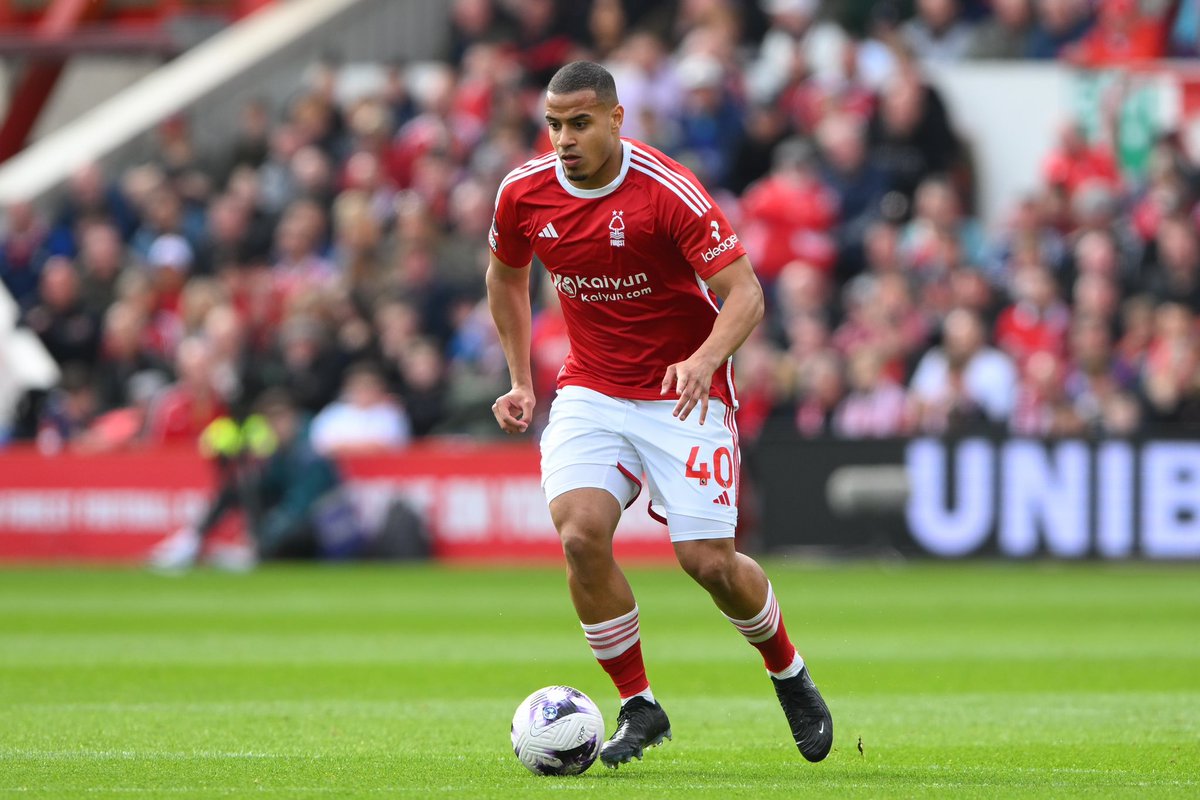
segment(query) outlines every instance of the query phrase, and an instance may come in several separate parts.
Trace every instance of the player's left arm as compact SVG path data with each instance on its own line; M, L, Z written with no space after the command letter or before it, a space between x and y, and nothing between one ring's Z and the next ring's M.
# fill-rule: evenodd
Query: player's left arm
M707 284L722 299L723 303L710 334L696 351L686 360L667 366L662 383L662 394L666 395L673 385L679 397L672 414L684 421L696 406L700 406L700 425L706 421L713 373L739 348L763 317L764 309L763 291L747 256L742 255L706 279Z

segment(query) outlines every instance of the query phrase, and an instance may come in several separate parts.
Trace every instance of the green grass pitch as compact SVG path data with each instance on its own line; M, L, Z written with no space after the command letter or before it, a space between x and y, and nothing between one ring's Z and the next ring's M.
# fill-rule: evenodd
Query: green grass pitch
M777 559L767 563L788 623L835 715L834 752L819 766L805 763L796 751L759 660L697 588L676 569L630 570L642 611L643 644L653 686L672 718L675 739L615 773L598 766L575 778L537 778L526 772L511 754L508 727L516 703L533 689L569 682L600 702L611 732L616 696L584 644L559 569L461 569L441 567L279 567L239 576L205 570L172 578L130 570L8 570L0 573L0 798L208 798L212 797L585 798L1200 797L1200 566L1015 564L821 565Z

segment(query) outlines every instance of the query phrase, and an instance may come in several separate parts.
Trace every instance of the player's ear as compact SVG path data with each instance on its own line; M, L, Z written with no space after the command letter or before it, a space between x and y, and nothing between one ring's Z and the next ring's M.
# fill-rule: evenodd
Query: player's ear
M612 129L612 133L619 134L623 122L624 114L624 110L622 105L616 104L613 108L610 116Z

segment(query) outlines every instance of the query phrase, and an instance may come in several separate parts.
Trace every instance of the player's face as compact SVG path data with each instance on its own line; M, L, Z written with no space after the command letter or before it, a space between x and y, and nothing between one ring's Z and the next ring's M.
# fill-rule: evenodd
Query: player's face
M546 116L551 141L562 164L566 177L581 189L600 188L611 182L619 173L622 159L619 135L624 109L619 105L608 106L598 100L594 91L586 90L567 94L547 93Z

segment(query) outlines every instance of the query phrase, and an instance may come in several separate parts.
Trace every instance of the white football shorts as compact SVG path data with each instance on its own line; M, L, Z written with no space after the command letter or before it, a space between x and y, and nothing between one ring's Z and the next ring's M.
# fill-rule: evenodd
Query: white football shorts
M608 491L627 509L641 492L643 475L650 493L650 515L667 525L672 542L734 537L737 518L737 496L740 467L737 430L733 410L717 398L711 398L705 425L700 426L698 406L684 422L671 415L677 400L630 400L614 398L584 387L570 386L560 389L550 409L549 422L541 437L541 467L543 487L548 503L565 492L580 488L600 488Z

